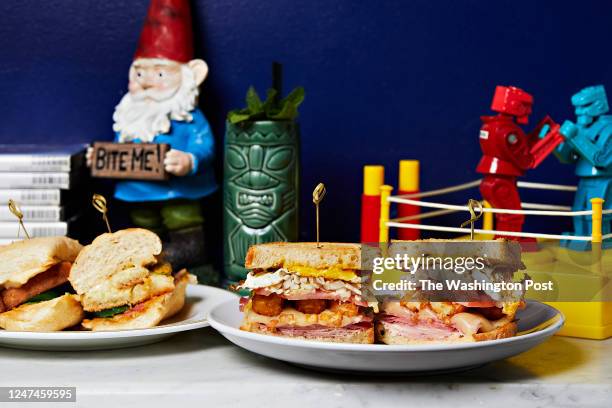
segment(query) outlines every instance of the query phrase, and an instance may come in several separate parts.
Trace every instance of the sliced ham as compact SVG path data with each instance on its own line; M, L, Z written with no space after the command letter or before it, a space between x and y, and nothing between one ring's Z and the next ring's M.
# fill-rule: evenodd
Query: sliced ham
M449 326L438 320L428 319L430 320L421 320L409 319L405 317L399 316L384 313L377 316L378 320L387 322L391 323L395 323L414 326L424 326L441 329L449 329ZM450 330L454 330L451 327Z
M10 310L24 303L28 300L33 297L63 284L67 282L71 267L71 263L67 262L63 262L54 266L48 270L35 276L22 286L18 288L5 289L0 295L6 309Z
M393 325L393 329L394 335L398 335L404 337L415 340L441 340L453 336L457 336L459 333L455 328L445 325L441 322L433 321L417 321L387 314L384 314L378 317L379 320L385 323Z
M403 307L397 302L386 302L383 306L384 313L377 318L381 321L406 326L413 326L413 328L404 328L408 333L401 334L410 337L422 338L422 336L436 335L440 335L444 332L459 332L464 335L470 336L476 333L492 331L495 327L495 322L491 322L487 316L476 312L490 310L486 308L487 303L480 303L481 308L477 308L474 303L468 303L476 313L462 312L456 313L450 316L450 321L446 320L442 321L434 312L427 308L423 308L417 313ZM464 306L469 305L466 302Z
M285 326L276 328L276 332L284 336L293 337L298 336L308 338L318 338L316 339L324 338L328 339L343 338L348 333L371 329L373 326L372 321L368 322L362 321L362 322L338 328L332 328L324 326L316 325L301 327L291 327Z

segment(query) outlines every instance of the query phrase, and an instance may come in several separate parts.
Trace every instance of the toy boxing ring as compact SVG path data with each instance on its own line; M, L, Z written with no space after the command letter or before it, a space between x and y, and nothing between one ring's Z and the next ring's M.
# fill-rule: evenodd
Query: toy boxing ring
M600 243L604 240L612 238L612 233L602 235L602 218L604 214L612 214L612 209L603 210L603 198L591 198L591 210L571 211L571 207L557 205L533 203L522 203L522 210L495 208L485 201L481 201L482 207L473 209L467 206L447 204L439 202L423 201L422 199L470 189L479 186L481 178L470 182L429 191L391 196L393 187L389 185L380 185L380 201L379 242L389 242L389 228L403 228L444 232L467 233L472 232L472 228L451 227L410 222L463 211L471 211L481 212L483 223L483 229L474 228L473 233L494 236L505 236L555 240L589 241L593 243ZM590 236L581 236L494 230L494 214L512 214L571 217L590 216L592 220L592 232ZM401 204L434 209L428 212L390 219L390 209L391 203ZM518 181L517 187L527 189L550 190L573 192L577 190L577 186Z

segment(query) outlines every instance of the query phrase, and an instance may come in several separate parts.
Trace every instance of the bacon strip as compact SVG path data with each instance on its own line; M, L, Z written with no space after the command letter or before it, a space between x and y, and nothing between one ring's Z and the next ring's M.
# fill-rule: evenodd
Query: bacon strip
M71 263L67 262L63 262L54 266L50 269L37 275L31 279L24 285L18 288L5 289L0 295L2 301L6 310L12 309L24 303L33 297L63 284L67 282L71 267Z
M248 302L249 301L249 297L241 297L239 301L239 310L242 312L244 312L244 308Z

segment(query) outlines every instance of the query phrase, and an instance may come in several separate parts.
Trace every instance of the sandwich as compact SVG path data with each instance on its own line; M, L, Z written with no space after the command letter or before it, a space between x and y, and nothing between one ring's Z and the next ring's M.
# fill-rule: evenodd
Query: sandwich
M20 241L0 247L0 261L2 265L0 272L0 328L11 331L59 331L79 324L83 318L83 310L76 295L70 293L71 289L68 283L68 277L74 261L82 247L77 241L66 237L44 237Z
M237 289L246 289L250 292L248 297L243 297L240 302L244 317L240 328L244 331L291 338L342 343L374 343L373 314L366 301L362 298L361 281L358 271L361 265L361 252L359 244L321 243L319 248L316 243L268 243L251 246L246 254L245 267L251 270Z
M163 259L161 239L154 233L145 229L133 228L100 235L89 245L85 246L75 261L68 278L79 297L87 315L81 324L86 330L101 331L137 329L154 327L162 321L178 313L184 306L187 283L195 282L195 277L184 270L174 273L170 264Z
M427 288L422 286L411 292L406 291L400 299L386 299L382 302L379 313L376 317L376 336L378 341L387 344L405 344L439 342L472 342L505 338L514 336L518 330L515 320L516 311L524 307L523 295L524 291L519 289L491 290L492 284L499 284L512 281L514 274L520 269L525 268L521 260L520 246L517 242L500 239L485 241L469 241L434 240L399 242L391 245L389 256L405 255L409 257L442 258L451 265L455 261L480 258L478 267L462 268L460 275L453 271L447 272L435 267L425 270L423 262L412 271L411 278L415 283L425 279L442 282L453 278L466 285L460 286L467 289L441 291L435 294L429 293ZM455 263L463 265L465 261Z

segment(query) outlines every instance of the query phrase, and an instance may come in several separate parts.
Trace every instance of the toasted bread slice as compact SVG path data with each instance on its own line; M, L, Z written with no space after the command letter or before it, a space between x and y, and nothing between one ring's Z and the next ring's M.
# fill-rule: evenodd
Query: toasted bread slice
M144 229L134 228L100 235L89 245L84 248L74 262L69 278L70 283L81 297L86 311L97 311L127 304L134 304L145 300L150 297L168 292L173 289L171 280L166 282L151 275L147 267L157 263L157 256L161 253L162 245L160 238L154 233Z
M47 301L31 304L25 304L4 313L0 314L0 327L6 330L13 331L31 331L35 332L54 331L59 331L79 324L83 319L84 315L82 307L77 296L69 294L64 295Z
M506 338L515 336L517 331L517 326L515 322L510 322L491 331L483 333L478 333L471 336L461 336L458 334L451 335L446 338L437 340L417 339L404 336L401 329L400 324L382 321L378 321L375 326L376 330L376 339L380 342L391 345L396 344L415 344L448 343L473 342Z
M80 252L82 248L78 241L65 237L41 237L16 242L0 247L0 259L2 259L2 268L0 268L0 287L11 288L15 288L20 287L26 283L33 277L41 273L46 271L53 266L64 261L72 263Z
M123 313L114 316L110 318L101 318L87 319L82 322L82 326L88 330L97 331L106 331L140 329L154 327L163 320L173 316L179 312L183 307L185 303L185 298L186 288L188 284L194 277L182 271L177 274L173 291L162 295L153 297L146 301Z
M320 248L318 248L316 243L297 243L277 242L251 246L248 251L245 262L245 267L249 269L262 269L301 266L319 269L337 268L351 270L358 270L361 266L361 247L359 244L345 243L320 243Z
M513 321L499 327L494 330L487 332L474 334L473 337L475 341L482 341L500 339L507 338L516 336L518 329L517 323Z

